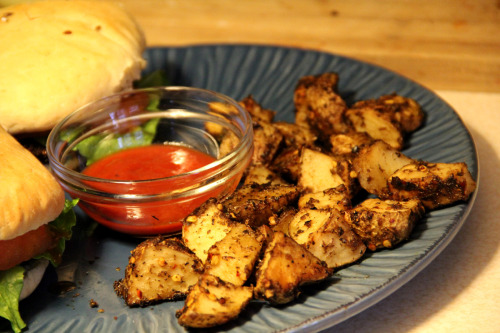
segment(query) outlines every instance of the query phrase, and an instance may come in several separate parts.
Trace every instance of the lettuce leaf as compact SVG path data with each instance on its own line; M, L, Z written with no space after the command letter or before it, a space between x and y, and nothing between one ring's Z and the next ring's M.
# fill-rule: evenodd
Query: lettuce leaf
M19 298L23 285L24 275L25 269L21 266L17 266L5 271L0 271L0 316L9 320L13 331L17 333L21 331L26 325L22 319L19 312Z
M143 76L140 80L134 82L134 88L140 89L141 88L148 88L153 87L168 86L170 83L167 77L165 72L161 70L157 70Z
M130 148L149 145L154 139L159 118L149 120L148 122L129 133L119 135L113 134L109 134L105 135L97 134L87 138L76 145L74 149L80 151L78 152L88 160L86 162L87 166L104 157L110 154L126 148Z
M60 237L58 242L56 246L48 251L39 255L34 258L36 259L40 259L44 258L50 261L53 266L57 266L61 262L62 255L65 249L65 242L71 239L72 233L72 229L76 224L76 215L73 209L77 204L79 200L75 199L73 200L66 200L64 208L60 215L53 221L48 224L51 231Z

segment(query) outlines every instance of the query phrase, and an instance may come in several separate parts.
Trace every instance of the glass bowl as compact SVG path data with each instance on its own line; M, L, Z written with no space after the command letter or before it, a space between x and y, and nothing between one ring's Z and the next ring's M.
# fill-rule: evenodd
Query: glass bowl
M253 135L251 117L235 100L218 93L202 89L186 87L159 87L128 91L110 96L84 106L61 121L50 133L47 142L47 152L51 169L56 178L67 193L73 198L78 198L81 209L90 217L106 227L120 232L138 236L148 236L179 233L183 219L209 198L228 195L234 191L251 159L253 148ZM194 170L175 175L151 179L141 179L140 171L130 179L113 180L107 177L88 176L86 169L103 159L124 150L152 145L166 145L192 149L210 156L211 162ZM141 165L147 166L156 162L154 157L142 160Z

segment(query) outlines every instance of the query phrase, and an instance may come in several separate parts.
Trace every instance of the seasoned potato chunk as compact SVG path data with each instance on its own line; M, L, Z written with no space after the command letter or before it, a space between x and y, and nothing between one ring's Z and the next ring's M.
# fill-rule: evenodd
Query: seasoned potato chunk
M230 131L226 131L222 136L221 141L219 145L219 159L225 156L234 151L237 145L239 144L240 140L234 133Z
M352 131L344 134L337 134L330 136L329 142L331 146L331 153L335 156L340 156L344 157L349 160L352 160L362 148L373 143L374 139L365 133L361 132L356 132Z
M288 183L282 179L279 175L272 171L267 167L263 165L251 165L247 170L244 181L245 186L246 185L254 183L257 184L278 184L285 185Z
M318 258L326 263L329 269L333 269L356 261L365 253L366 247L362 240L351 229L344 219L344 214L335 209L301 209L289 223L289 232L291 237Z
M419 104L414 99L398 95L394 93L394 94L385 95L380 97L373 103L375 108L382 109L386 112L392 114L394 120L400 124L403 131L407 133L414 131L420 127L424 120L424 114Z
M391 115L363 105L356 106L356 104L346 112L346 117L350 122L355 130L358 132L364 132L374 139L379 140L383 140L393 148L399 150L401 150L403 146L403 133L400 124L392 120Z
M398 150L402 149L403 143L404 135L415 130L420 127L424 119L424 114L419 105L415 100L394 94L381 96L377 99L364 100L356 103L346 112L346 116L350 121L356 131L368 133L371 138L385 141L392 147Z
M203 270L202 262L196 257L194 253L184 246L180 240L173 238L169 239L157 238L147 240L138 245L132 252L125 273L125 278L115 282L114 286L116 293L124 299L126 304L130 306L144 306L166 300L173 300L182 298L188 293L188 288L196 283Z
M298 148L285 148L278 153L269 167L273 171L279 174L287 181L294 183L298 181L300 174L301 157L301 153L302 149Z
M352 228L364 241L369 249L373 251L380 248L390 248L408 238L415 225L421 218L425 212L423 205L418 199L414 199L406 201L383 200L371 198L365 200L359 205L345 214L346 220Z
M301 168L300 177L297 184L310 192L319 192L329 188L334 188L343 184L343 181L339 174L335 172L338 162L332 157L321 152L303 148L301 158Z
M204 274L199 280L191 289L187 297L183 308L176 313L179 324L186 327L201 328L206 328L221 325L237 317L251 299L253 291L252 287L236 286L228 282L225 282L214 276Z
M221 208L215 199L210 199L197 209L189 216L184 219L182 227L182 238L185 245L195 253L198 258L205 262L207 258L209 248L218 241L224 238L229 231L233 223L220 209Z
M269 225L272 229L274 231L279 231L284 233L285 235L289 236L289 224L294 217L298 210L292 207L288 209L282 213L278 216L273 216L269 218Z
M467 168L466 163L439 163L418 162L404 166L391 175L388 181L390 190L387 197L397 200L403 200L413 198L419 198L427 209L433 209L459 201L468 199L471 193L475 190L476 184Z
M254 131L254 150L252 158L252 164L260 164L267 165L271 163L277 152L282 142L283 136L272 124L263 121L257 122L254 121L253 129Z
M321 261L292 239L281 232L274 232L272 240L267 247L263 258L256 273L256 284L254 290L254 296L259 299L263 299L275 304L284 304L290 302L296 298L300 293L299 287L304 284L322 280L329 276L328 268Z
M303 208L316 209L330 209L334 208L340 211L348 210L352 208L350 197L345 186L341 185L334 188L327 189L323 191L319 192L306 193L302 195L299 199L298 204L299 209Z
M224 238L212 246L209 250L204 273L216 276L224 281L229 282L235 285L243 285L253 270L254 265L259 256L264 239L261 235L255 232L248 226L242 223L236 223L230 230Z
M250 95L240 101L239 104L245 108L249 113L254 120L269 122L269 123L273 121L276 113L275 111L263 108L254 98Z
M300 194L300 190L295 186L288 185L254 184L250 184L241 187L226 199L222 203L224 211L233 219L240 222L246 222L254 228L268 223L269 217L282 212L289 205L296 203Z
M370 193L380 196L387 196L388 190L388 181L390 176L397 170L404 166L414 162L413 160L390 146L386 143L382 141L376 141L373 144L362 149L352 163L354 171L356 172L360 186Z
M286 147L295 147L299 148L305 146L310 147L314 146L318 135L315 134L307 127L291 123L281 122L274 122L273 124L283 136L283 142Z
M258 227L256 231L263 237L263 244L262 249L264 250L272 240L273 236L273 230L267 225L263 225L259 227Z
M347 109L346 103L337 92L338 74L334 73L326 73L315 76L307 76L300 79L295 90L294 96L294 100L296 108L296 124L302 124L305 122L321 137L328 137L333 134L346 132L349 128L345 121L344 116Z
M315 78L311 75L312 76L305 76L300 78L295 88L294 93L293 99L295 107L295 124L307 128L311 128L308 121L309 107L307 100L307 87L314 83Z
M301 156L301 169L298 184L301 187L307 192L319 192L342 185L346 187L348 195L352 196L356 193L357 185L356 174L353 170L351 164L345 160L338 160L331 156L308 148L303 148Z
M209 113L216 116L221 117L227 115L237 115L238 111L235 106L227 103L219 102L211 102L208 106L210 110ZM205 125L205 130L213 136L220 141L224 135L229 132L222 126L214 122L206 122Z

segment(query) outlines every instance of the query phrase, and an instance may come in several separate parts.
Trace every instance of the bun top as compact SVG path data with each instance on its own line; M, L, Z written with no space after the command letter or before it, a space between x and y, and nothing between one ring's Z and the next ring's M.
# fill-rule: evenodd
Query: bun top
M145 62L142 56L145 46L145 40L142 30L129 14L117 4L105 1L66 1L51 0L14 5L0 9L0 123L9 133L41 132L50 130L64 117L78 108L90 102L111 94L131 87L134 80L138 79Z
M64 192L53 176L43 164L4 130L0 126L0 200L1 204L0 215L0 240L12 239L35 229L55 219L63 211L65 200Z

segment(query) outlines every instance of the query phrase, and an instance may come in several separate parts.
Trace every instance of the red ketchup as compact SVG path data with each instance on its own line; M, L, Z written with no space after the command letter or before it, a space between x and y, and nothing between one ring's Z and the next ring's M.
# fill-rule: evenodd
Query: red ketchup
M188 147L162 144L127 149L114 153L95 162L86 168L83 173L93 177L114 180L134 181L158 179L177 175L198 169L214 161L213 157ZM91 217L109 228L125 233L144 236L157 234L172 233L180 231L183 219L208 199L216 196L233 185L225 184L223 188L219 187L210 192L195 196L174 200L132 204L133 203L123 204L96 202L82 206L83 210ZM90 183L94 188L112 193L143 194L148 194L170 192L196 182L204 174L200 172L187 177L183 177L183 181L170 181L141 182L133 184L122 184Z

